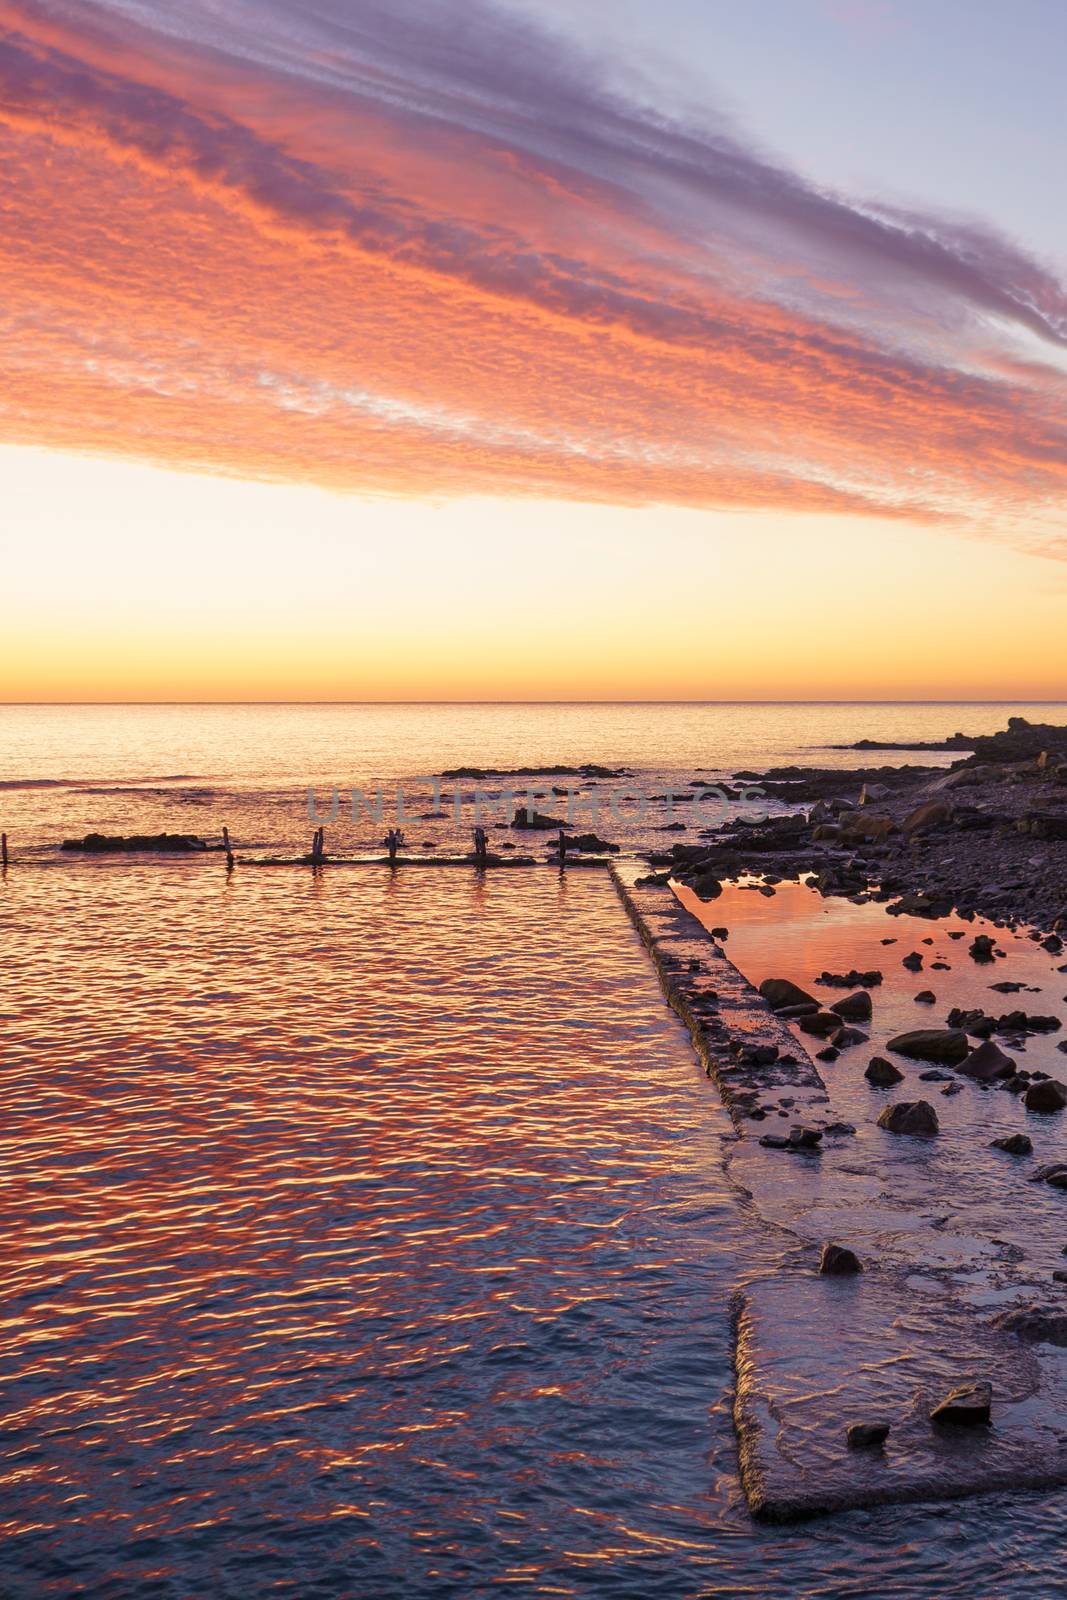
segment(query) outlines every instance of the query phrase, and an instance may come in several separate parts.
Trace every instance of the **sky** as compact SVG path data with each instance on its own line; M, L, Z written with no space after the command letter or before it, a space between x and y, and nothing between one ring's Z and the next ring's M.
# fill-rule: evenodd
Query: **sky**
M1067 220L1058 202L1067 118L1057 72L1067 43L1067 11L1043 0L1003 7L944 0L613 0L226 0L0 0L0 455L5 623L0 635L0 700L1042 698L1067 697L1067 413Z

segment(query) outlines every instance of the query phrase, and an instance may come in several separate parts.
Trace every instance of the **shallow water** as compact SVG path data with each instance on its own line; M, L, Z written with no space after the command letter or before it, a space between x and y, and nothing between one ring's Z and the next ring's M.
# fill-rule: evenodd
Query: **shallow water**
M353 853L375 848L395 815L398 783L408 804L405 824L410 850L470 848L474 783L446 784L443 815L434 816L430 786L414 779L469 765L484 768L588 763L629 770L645 792L686 791L694 778L711 783L733 771L792 763L838 766L952 762L953 754L864 753L826 748L864 738L942 738L956 732L994 732L1014 713L1036 720L1067 721L1067 705L851 704L112 706L0 706L0 823L23 858L85 833L190 832L217 838L227 825L240 851L305 851L317 821L326 822L330 850ZM684 805L669 814L653 799L645 815L610 782L584 786L573 820L625 845L672 820L688 820ZM379 823L360 800L353 811L353 786L374 806L380 785L385 820ZM535 802L541 811L563 815L564 801L548 792ZM543 852L545 840L517 834L510 841ZM504 814L502 802L482 816L491 825ZM308 817L307 787L314 790L315 818Z
M211 873L177 864L11 874L0 889L5 1105L2 1163L3 1278L0 1591L6 1596L478 1596L501 1592L585 1596L1056 1595L1066 1580L1064 1496L858 1514L793 1530L755 1529L740 1499L730 1413L730 1292L743 1279L773 1271L797 1240L757 1215L723 1172L733 1132L608 883L600 874L347 873Z

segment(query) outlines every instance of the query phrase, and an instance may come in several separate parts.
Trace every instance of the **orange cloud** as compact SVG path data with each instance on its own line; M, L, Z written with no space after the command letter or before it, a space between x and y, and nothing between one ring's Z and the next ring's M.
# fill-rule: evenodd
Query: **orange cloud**
M164 8L87 7L77 30L59 6L0 3L10 33L0 46L0 203L3 207L0 438L148 458L170 464L401 494L512 493L630 503L771 507L1004 523L1013 537L1041 546L1040 518L1061 508L1067 481L1067 441L1055 364L1067 335L1063 289L1013 247L988 232L850 207L728 142L668 124L597 91L555 45L484 8L479 34L443 5L366 7L359 30L328 4L311 21L279 4L233 9L225 27L169 34ZM1026 359L1021 343L1044 339L1052 366Z

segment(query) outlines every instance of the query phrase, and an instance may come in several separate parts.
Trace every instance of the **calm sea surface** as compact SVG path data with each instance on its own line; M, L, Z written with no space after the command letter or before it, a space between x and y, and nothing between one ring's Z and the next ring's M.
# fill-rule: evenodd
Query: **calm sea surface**
M1067 1588L1067 1498L1050 1496L860 1513L792 1530L755 1529L740 1497L731 1422L730 1293L749 1277L772 1271L791 1244L726 1176L732 1130L607 881L600 873L324 872L222 870L214 860L150 864L53 858L50 840L122 821L215 833L242 797L264 843L284 837L303 783L401 778L454 765L595 761L658 774L809 759L819 743L996 728L1011 711L1065 721L1061 707L0 708L0 822L26 854L0 883L0 1057L5 1072L0 1157L0 1595L121 1597L400 1596L1051 1596Z

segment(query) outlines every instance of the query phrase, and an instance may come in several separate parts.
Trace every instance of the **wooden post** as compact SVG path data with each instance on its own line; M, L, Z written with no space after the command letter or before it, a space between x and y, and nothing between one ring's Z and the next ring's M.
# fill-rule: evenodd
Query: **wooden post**
M0 835L0 864L5 872L8 865L8 844L6 832Z
M232 871L234 867L234 856L232 851L228 828L224 826L222 832L223 840L226 852L227 872Z
M313 839L311 855L311 862L314 867L322 864L324 857L324 828L320 826L316 831Z

